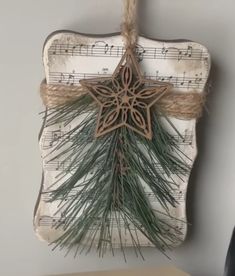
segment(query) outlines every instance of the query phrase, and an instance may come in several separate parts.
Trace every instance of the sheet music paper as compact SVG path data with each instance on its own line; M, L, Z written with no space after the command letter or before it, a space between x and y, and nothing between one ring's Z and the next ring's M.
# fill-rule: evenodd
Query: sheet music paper
M112 74L119 62L124 52L122 37L118 35L107 37L91 37L70 32L58 32L51 36L47 41L44 48L43 57L47 83L52 84L78 85L80 79L91 78L98 76L108 76ZM163 42L140 37L138 43L137 53L143 74L147 77L151 79L170 82L174 85L174 90L182 92L193 92L202 93L206 85L210 68L210 57L207 49L200 44L188 41L180 42ZM47 155L61 140L61 136L66 137L66 133L78 123L78 120L67 126L57 125L44 128L39 142L41 152L43 159L43 171L42 192L48 191L50 186L54 181L58 175L70 165L70 159L63 163L59 158L49 162ZM64 219L62 211L55 214L58 209L58 202L47 203L48 195L41 193L36 210L34 222L36 232L40 239L49 242L53 241L63 233L63 228L56 229L52 226L59 220L63 222ZM179 204L174 208L170 206L170 212L171 218L164 215L164 211L153 194L143 182L143 185L146 193L153 208L162 214L162 218L167 220L171 224L181 230L180 239L184 240L187 232L186 203L186 196L188 181L188 177L179 178L175 175L172 176L180 188L175 189L174 195ZM197 152L195 126L197 120L179 120L174 118L170 118L182 136L180 137L165 121L165 125L178 141L182 151L192 160L189 164L193 165ZM146 238L131 225L130 226L134 233L138 235L141 246L153 246ZM131 237L122 225L123 242L125 246L132 246ZM114 231L113 238L113 242L117 248L121 245L118 242L118 233ZM160 164L156 164L161 172ZM73 169L72 167L68 173L72 173ZM178 244L172 244L172 246L177 246ZM67 137L68 141L72 137Z

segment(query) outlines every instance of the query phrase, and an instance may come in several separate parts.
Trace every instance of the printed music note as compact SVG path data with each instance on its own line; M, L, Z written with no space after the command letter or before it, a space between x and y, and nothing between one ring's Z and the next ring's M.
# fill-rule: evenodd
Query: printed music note
M54 130L56 131L52 131L52 135L50 145L51 147L58 143L58 142L60 139L62 135L61 130Z
M185 51L185 56L190 57L188 58L192 57L192 50L193 50L192 46L188 46L188 48L186 52Z
M188 83L187 88L189 89L192 83L192 82L191 78L189 81L188 79Z
M164 57L165 60L168 52L168 48L167 50L165 47L163 47L161 52Z
M72 47L72 51L71 52L72 56L74 56L77 48L79 46L77 45L73 45Z
M112 45L110 47L110 56L112 56L112 52L114 48L115 50L115 47L116 46ZM118 48L118 47L117 46L117 48Z
M182 60L183 55L181 54L183 54L181 49L179 49L178 52L178 61Z
M67 54L71 51L68 50L70 50L70 46L67 42L67 45L63 48L65 49L63 49L66 54Z
M195 83L199 89L200 85L201 81L202 83L202 73L198 74L195 74L195 78L196 76L195 81Z
M65 75L62 73L60 73L60 77L58 81L59 83L63 83L63 82L65 79Z
M82 44L80 44L79 47L79 54L82 56L87 56L88 54L88 45Z
M101 56L104 55L106 56L110 48L108 44L104 41L96 41L92 46L92 55L98 56L101 55Z
M66 84L69 85L74 85L74 75L73 74L69 74L68 77Z
M106 55L109 49L109 45L107 44L105 44L104 48L104 52Z
M168 82L172 82L173 78L173 76L169 76L166 78Z
M185 82L185 76L186 72L183 72L183 78L181 80L180 85L183 86Z
M144 49L145 48L139 45L137 45L136 49L137 57L139 62L143 60L144 55L146 52L146 50Z
M94 51L93 53L95 46L96 48L96 44L92 44L91 47L91 55L94 55Z

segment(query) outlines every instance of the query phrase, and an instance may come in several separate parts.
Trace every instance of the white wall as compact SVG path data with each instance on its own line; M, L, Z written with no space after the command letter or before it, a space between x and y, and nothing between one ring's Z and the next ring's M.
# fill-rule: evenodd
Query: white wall
M235 223L235 151L234 147L235 135L235 110L234 106L235 96L235 31L234 0L142 0L140 6L140 29L145 35L162 39L187 38L201 43L208 47L212 55L213 62L212 77L213 85L208 100L209 115L205 114L198 127L199 146L200 152L191 179L188 203L190 219L192 226L187 240L184 245L171 253L172 258L171 262L154 249L144 249L145 262L130 254L126 264L121 256L112 257L108 256L101 260L96 255L82 256L75 260L71 255L65 258L62 252L53 253L46 245L38 241L33 233L32 220L33 209L39 189L41 174L41 164L37 141L37 137L41 122L38 113L42 108L38 92L39 84L44 75L41 57L41 53L44 41L48 34L58 29L69 29L86 33L106 33L119 31L121 12L121 0L42 0L38 1L28 0L0 0L0 125L1 129L0 160L0 173L1 177L0 192L0 275L9 276L19 275L29 276L44 275L50 273L57 273L143 266L152 266L169 263L175 264L196 276L222 276L224 261L232 229Z

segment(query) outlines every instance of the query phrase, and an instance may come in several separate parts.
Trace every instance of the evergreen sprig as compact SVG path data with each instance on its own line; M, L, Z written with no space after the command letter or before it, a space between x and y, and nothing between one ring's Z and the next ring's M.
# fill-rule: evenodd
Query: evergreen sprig
M51 161L58 158L65 163L70 159L70 163L63 172L59 174L56 181L52 185L49 192L50 202L59 201L60 206L57 212L62 212L63 217L54 227L63 227L64 231L62 235L53 242L55 248L61 248L65 247L69 250L76 247L76 253L85 249L90 250L94 244L102 257L108 248L114 251L115 243L113 239L113 230L117 229L118 241L125 257L123 237L123 227L128 232L136 253L141 255L140 244L137 231L143 235L153 244L163 252L172 243L179 241L180 231L166 220L170 217L169 208L177 205L173 190L178 186L172 174L181 177L189 173L190 167L187 163L187 158L181 151L177 140L163 127L161 114L155 112L151 113L152 123L153 139L149 140L125 127L119 128L99 138L94 137L97 112L91 97L87 94L80 97L77 101L70 105L48 110L45 118L46 122L45 127L57 124L69 125L76 117L84 118L75 127L61 137L61 141L51 150ZM165 211L165 217L152 208L143 186L143 182L155 196L158 202ZM172 127L174 127L171 122L166 118Z

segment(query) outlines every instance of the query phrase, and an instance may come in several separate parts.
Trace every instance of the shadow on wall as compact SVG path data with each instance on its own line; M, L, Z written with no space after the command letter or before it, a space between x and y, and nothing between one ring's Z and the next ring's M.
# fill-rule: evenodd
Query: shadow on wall
M197 139L198 155L196 159L190 176L187 194L187 201L186 199L187 209L186 207L189 226L188 234L186 240L189 241L193 240L195 232L197 231L198 227L196 220L196 201L197 203L196 194L197 196L196 190L202 188L199 186L204 184L198 181L198 178L204 165L205 156L207 155L207 146L208 144L207 133L208 135L207 128L209 118L207 110L212 108L209 107L213 97L213 102L216 101L216 98L219 92L216 88L217 84L220 80L219 79L220 74L218 65L212 60L212 64L210 74L207 85L206 89L207 96L206 103L206 107L204 111L203 117L199 119L199 121L196 127ZM213 88L212 90L211 84L213 84Z
M234 276L235 274L235 228L234 228L232 236L229 247L226 259L225 267L225 271L224 276Z

